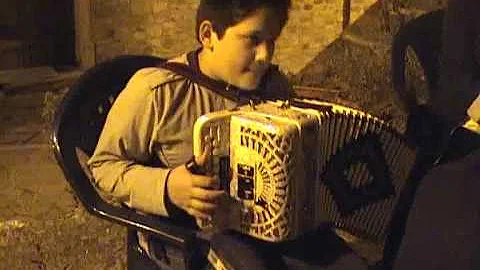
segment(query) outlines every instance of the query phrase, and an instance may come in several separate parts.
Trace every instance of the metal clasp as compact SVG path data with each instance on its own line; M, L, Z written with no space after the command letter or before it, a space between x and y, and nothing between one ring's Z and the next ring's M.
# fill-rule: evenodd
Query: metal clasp
M283 109L287 109L290 108L290 100L288 99L284 101L283 101L280 107Z
M256 110L256 105L253 99L249 99L249 103L250 107L254 110Z

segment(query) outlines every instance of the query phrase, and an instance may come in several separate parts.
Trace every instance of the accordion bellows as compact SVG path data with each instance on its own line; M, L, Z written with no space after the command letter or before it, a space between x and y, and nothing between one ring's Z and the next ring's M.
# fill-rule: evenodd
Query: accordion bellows
M219 178L220 186L230 197L209 223L200 221L201 227L230 228L266 241L277 242L292 239L324 223L328 223L356 234L367 235L374 241L384 239L387 226L400 191L408 178L415 159L416 153L395 130L380 119L361 111L327 102L294 99L288 102L280 101L241 106L233 110L214 112L201 117L195 122L193 138L195 155L201 154L208 136L214 138L214 148L209 170Z

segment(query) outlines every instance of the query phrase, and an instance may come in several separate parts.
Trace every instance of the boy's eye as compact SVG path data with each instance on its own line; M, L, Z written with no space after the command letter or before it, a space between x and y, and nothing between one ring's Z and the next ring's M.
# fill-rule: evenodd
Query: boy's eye
M259 45L257 44L261 43L261 38L257 35L247 35L246 38L248 39L249 43L251 43L253 45Z
M259 36L255 35L251 35L250 37L249 35L249 39L253 42L251 43L257 44L261 42L261 38Z

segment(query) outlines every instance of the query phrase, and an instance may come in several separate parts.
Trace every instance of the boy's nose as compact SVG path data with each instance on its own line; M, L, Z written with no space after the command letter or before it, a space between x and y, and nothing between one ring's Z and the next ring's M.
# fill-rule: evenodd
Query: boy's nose
M267 64L269 64L271 61L273 57L274 49L275 45L273 41L265 40L264 40L256 46L255 59L256 62L263 62Z

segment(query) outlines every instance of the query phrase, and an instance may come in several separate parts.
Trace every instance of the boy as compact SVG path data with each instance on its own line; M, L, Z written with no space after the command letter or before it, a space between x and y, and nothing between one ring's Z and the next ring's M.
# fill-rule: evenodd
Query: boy
M177 218L187 214L191 217L208 219L217 207L220 197L224 196L223 192L213 189L217 184L214 178L192 173L185 165L192 156L192 131L195 120L205 113L236 107L239 103L166 69L153 67L140 70L132 78L113 104L94 153L88 163L94 177L96 186L119 201L142 212ZM223 88L226 93L247 97L255 95L265 99L287 99L293 92L286 79L271 62L274 50L275 42L287 20L291 0L202 0L198 6L196 32L201 48L197 50L170 60L187 65L203 80ZM139 234L140 246L155 260L149 238ZM205 154L190 161L190 164L204 165L211 147L207 146ZM155 159L164 164L163 168L150 166Z
M288 99L293 93L286 80L271 63L275 42L287 20L291 0L201 0L198 8L196 34L202 48L169 61L187 64L202 80L225 90L216 92L170 71L160 68L148 68L138 71L118 97L110 111L95 152L88 163L98 187L129 206L143 212L178 218L186 216L198 218L210 218L224 193L214 189L218 181L212 177L194 174L190 168L205 165L211 146L207 145L204 154L189 161L192 156L192 131L195 120L205 113L236 107L240 102L225 98L227 94L247 98L257 96L263 99ZM322 240L318 241L316 237L304 237L307 241L284 246L269 244L228 232L212 240L227 261L243 269L281 269L285 267L280 257L281 253L300 250L307 243L311 253L328 263L335 260L327 256L334 253L351 254L329 230L320 232ZM159 266L170 268L156 254L162 247L152 238L140 234L139 244ZM342 270L350 261L348 256L341 259L335 266ZM167 168L152 167L147 164L158 158ZM352 263L357 265L362 263L354 256Z

